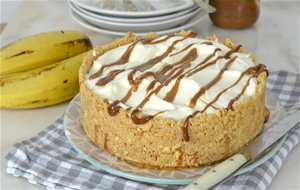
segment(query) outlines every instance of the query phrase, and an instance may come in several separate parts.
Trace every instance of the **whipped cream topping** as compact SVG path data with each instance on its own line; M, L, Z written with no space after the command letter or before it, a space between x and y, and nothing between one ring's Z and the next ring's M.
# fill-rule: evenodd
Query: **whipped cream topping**
M244 99L254 94L256 90L256 84L257 76L261 69L260 65L256 65L251 58L247 54L239 53L240 45L234 49L230 49L217 41L213 41L197 38L192 34L188 37L172 35L161 37L157 39L142 39L136 42L118 47L107 52L94 61L89 73L85 77L85 82L90 89L102 98L107 100L110 105L109 110L110 115L116 115L120 108L131 110L131 118L135 124L142 124L158 115L162 117L180 120L184 118L188 119L196 115L204 112L209 113L213 113L222 108L230 108L233 103ZM140 118L140 111L144 116Z

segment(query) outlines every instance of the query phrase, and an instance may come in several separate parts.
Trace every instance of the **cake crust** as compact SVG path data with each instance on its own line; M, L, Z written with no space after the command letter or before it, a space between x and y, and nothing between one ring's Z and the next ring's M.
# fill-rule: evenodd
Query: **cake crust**
M108 102L90 90L84 81L84 77L89 71L94 60L106 52L117 47L136 41L139 38L132 33L128 33L125 37L116 40L108 44L97 48L87 56L85 58L79 72L80 88L81 122L88 137L99 147L116 156L121 159L137 165L149 167L164 168L172 168L195 167L202 165L207 165L226 158L237 152L259 134L263 127L264 117L266 72L261 72L257 78L256 92L251 96L232 105L232 109L221 109L213 114L202 113L197 115L189 120L190 124L188 129L190 134L188 143L182 138L184 119L177 121L173 119L156 116L147 123L140 125L134 124L130 118L130 113L126 110L121 108L117 115L111 117L107 111L109 106ZM236 46L228 39L220 42L232 49ZM145 38L157 38L157 34L151 33ZM184 31L177 34L185 36L189 34L189 31ZM218 39L214 36L208 39Z

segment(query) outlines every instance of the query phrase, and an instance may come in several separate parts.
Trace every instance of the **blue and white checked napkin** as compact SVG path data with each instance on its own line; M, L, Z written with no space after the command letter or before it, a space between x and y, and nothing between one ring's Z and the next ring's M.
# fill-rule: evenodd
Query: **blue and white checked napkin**
M6 171L14 176L26 178L29 182L43 187L49 189L64 190L87 189L111 189L119 190L123 189L144 190L175 189L179 189L183 187L178 185L161 185L137 182L133 181L110 174L94 166L84 159L69 145L63 129L63 121L61 117L51 125L36 136L28 140L15 144L5 158ZM271 158L263 164L250 171L238 176L232 178L226 182L216 187L216 189L266 189L282 165L289 152L298 144L300 137L300 125L288 133L288 137L278 152ZM271 72L268 78L267 88L278 98L288 113L292 113L300 108L300 74L293 73L285 71L279 71L277 72Z

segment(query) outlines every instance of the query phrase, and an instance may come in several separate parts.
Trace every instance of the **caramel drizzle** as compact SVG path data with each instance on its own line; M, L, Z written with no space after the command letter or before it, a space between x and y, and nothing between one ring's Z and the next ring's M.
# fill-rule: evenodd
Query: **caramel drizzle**
M236 101L243 95L247 88L249 84L251 79L255 77L258 77L259 74L263 72L266 72L268 76L268 72L265 65L261 64L256 65L258 66L252 67L248 69L244 72L242 73L246 74L250 74L253 76L249 77L249 78L246 83L243 87L240 93L235 97L229 101L227 108L233 110L232 106L235 101Z
M174 56L181 53L185 51L195 44L196 43L191 43L193 44L190 44L185 47L181 50L180 50L177 52L170 55L170 57Z
M225 64L216 77L206 85L199 90L190 101L190 107L195 107L199 98L209 89L217 83L221 79L223 74L235 60L237 57L229 58L234 52L238 52L241 46L239 45L227 52L223 56L219 56L213 60L209 61L222 49L216 48L213 53L208 56L202 61L192 68L185 72L185 69L190 67L192 62L198 57L197 51L196 47L191 50L179 61L171 65L164 65L158 72L146 72L135 78L132 78L137 71L145 71L159 63L169 55L174 56L187 50L194 44L190 44L177 52L172 54L171 53L177 43L184 40L189 37L196 37L195 33L191 33L190 35L175 41L171 44L164 53L159 56L153 58L142 64L132 68L132 70L128 76L128 80L131 86L126 95L119 101L117 100L108 105L108 113L112 116L116 115L122 106L117 105L121 102L126 103L131 96L133 91L137 91L143 79L150 77L154 77L154 79L148 86L146 90L146 95L142 101L131 113L131 118L134 124L140 125L146 123L162 112L157 113L154 115L145 115L140 113L143 107L149 100L153 94L157 94L163 87L168 85L172 80L176 79L175 83L172 87L170 91L165 94L164 101L173 102L179 89L181 79L186 76L188 77L216 63L221 58L229 59ZM199 113L203 113L208 107L212 107L216 109L213 105L220 97L223 94L229 89L238 84L245 74L251 74L251 76L243 87L241 93L230 101L227 108L231 108L233 103L239 99L245 92L250 82L250 78L257 77L262 72L268 72L263 64L259 64L244 71L234 83L219 93L217 95L211 102L207 103L204 109L200 111L196 111L187 117L186 118L182 127L183 134L183 138L185 141L189 141L188 131L190 120ZM90 76L90 79L94 79L102 74L105 68L113 66L128 63L131 53L138 42L142 41L142 44L157 44L166 41L176 35L171 35L162 39L153 41L155 39L141 39L129 46L120 59L113 63L102 66L100 70L94 74ZM125 71L124 69L110 71L108 75L100 79L95 85L103 86L114 80L117 75ZM201 44L212 45L212 42L204 42ZM160 85L155 87L156 82L160 82ZM130 106L127 110L131 110Z
M142 81L144 79L151 76L155 78L155 82L153 80L147 88L147 92L148 92L153 89L154 86L156 82L160 81L162 83L155 92L158 93L159 90L164 86L168 84L174 78L179 74L180 74L184 71L183 70L179 70L181 71L176 75L171 78L170 77L176 70L181 69L190 65L190 62L194 61L197 57L198 56L196 48L194 48L185 56L179 61L172 65L169 65L163 68L162 71L158 72L147 72L139 76L135 79L133 79L133 75L135 74L137 70L133 70L129 73L128 78L129 83L133 86L127 93L125 97L121 100L121 102L125 102L129 99L131 95L133 90L135 90L135 92ZM180 81L184 76L185 75L181 75L176 81L176 84L172 87L171 91L167 93L166 97L164 98L166 101L173 102L175 97L174 94L178 94L177 93L179 86ZM171 71L169 75L165 76L164 74L177 65L181 65ZM171 79L169 80L165 81L167 80L165 79Z
M213 43L211 42L204 42L200 44L210 45L213 45Z
M162 99L166 100L164 101L173 102L175 98L175 96L173 95L177 94L181 79L185 76L183 75L182 75L178 77L175 83L175 84L169 92L167 92L166 96Z
M215 60L208 63L207 63L210 59L214 57L218 51L222 51L220 50L222 49L216 48L213 53L206 57L203 61L198 64L193 68L192 68L186 72L187 76L187 77L191 76L196 73L202 70L211 65L215 64L217 61L217 60L222 58L222 56L217 57ZM206 63L208 64L205 64Z
M200 97L200 96L204 94L205 91L209 89L218 82L221 78L223 74L234 61L236 58L235 56L234 58L229 60L225 65L214 79L206 85L204 87L200 88L200 89L194 96L191 100L190 103L190 107L194 108L196 105L197 101ZM216 61L212 62L215 63L216 63Z
M187 116L182 127L182 129L183 139L187 142L190 140L188 131L190 123L189 121L192 117L192 115L188 115L190 116Z
M89 77L89 79L93 79L99 77L103 72L105 68L117 65L121 65L127 63L129 60L131 54L133 50L136 45L136 44L140 42L140 40L137 41L133 43L133 44L129 46L121 57L120 59L115 62L111 63L112 64L103 65L100 70Z
M188 131L190 123L190 122L189 120L196 116L199 112L200 114L200 111L195 111L194 113L186 117L186 120L185 118L184 124L182 128L183 135L183 139L187 142L190 140Z
M151 92L149 91L152 90L157 82L156 80L153 80L148 86L146 90L146 94L147 93Z
M232 110L232 106L234 102L240 98L240 96L242 96L247 88L250 82L251 78L254 78L252 77L251 77L247 80L246 85L244 85L241 92L239 93L241 94L239 94L234 98L229 101L227 108Z
M168 47L166 51L161 55L151 59L145 63L138 66L134 67L132 72L128 75L128 80L129 82L132 86L125 96L121 101L125 102L129 99L131 95L133 90L138 88L139 85L145 77L154 76L156 75L152 72L147 72L141 75L135 79L133 79L133 75L135 74L137 70L140 71L144 71L152 67L163 60L166 57L173 51L175 45L179 42L184 40L190 36L186 36L181 39L174 41L170 47ZM143 124L147 122L155 116L146 116L138 117L139 113L141 112L139 109L140 107L141 109L150 98L153 93L157 93L163 86L161 84L157 90L150 93L148 95L140 104L137 108L133 110L131 114L131 118L134 123L138 125ZM126 56L129 54L130 55L136 43L132 44L134 45L129 46L129 47L125 52L122 56L120 60L119 60L114 63L107 65L105 65L106 67L111 66L122 64L124 64L124 59L126 58L128 63L128 61L130 57ZM108 76L101 79L95 84L99 85L106 84L116 78L114 77L125 70L118 70L114 73L110 72ZM113 102L108 108L109 114L112 116L119 112L120 106L116 106L119 102L120 101L117 102ZM160 42L143 41L143 44L151 44L158 43L164 41L168 39L173 36L169 36L161 40L158 41ZM100 71L96 73L96 75L103 72L103 66L100 70ZM126 51L129 49L130 49L130 51ZM111 77L109 76L112 75ZM92 79L94 78L93 76Z
M166 41L171 38L177 35L169 35L165 37L162 39L158 40L152 39L147 40L149 41L143 41L142 44L146 45L144 44L149 44L153 45L151 44L156 44Z
M177 77L182 73L183 73L184 69L181 68L182 65L187 65L197 57L197 51L195 55L195 48L188 53L189 59L183 59L178 62L174 64L172 68L177 65L181 65L180 66L173 69L174 72L169 72L172 73L168 75L163 77L162 73L168 72L166 71L168 70L164 70L155 75L155 73L151 74L151 76L160 76L161 85L160 85L153 90L154 84L156 83L150 83L150 84L146 89L150 91L149 92L144 99L137 107L137 108L133 110L131 114L131 118L134 124L138 125L146 123L155 116L146 116L140 117L136 116L142 111L140 111L149 100L153 94L157 94L162 88L170 83L173 79ZM178 81L176 85L173 87L171 91L177 92L181 78L183 78L183 75ZM137 70L142 70L142 71L146 68L144 67L149 67L144 64L141 65L134 68ZM179 42L180 41L184 40L188 37L185 37L172 43L170 47L174 48L175 44ZM171 101L175 100L169 96L174 96L174 98L175 98L174 94L167 94L166 99L170 99ZM166 52L162 54L164 55L167 51L168 54L172 51L168 48ZM173 77L172 75L175 71L179 69L180 67L180 69ZM158 63L156 59L155 58L150 60L151 61L155 59L154 64ZM149 65L153 65L153 62L150 62ZM156 82L158 82L157 78L159 77L156 77ZM151 84L151 88L149 88L149 87ZM187 56L183 57L186 58Z
M108 110L108 112L110 116L115 116L119 111L121 107L121 106L118 105L120 101L116 100L117 101L113 101L110 105L109 103Z
M154 115L148 115L140 114L141 112L142 111L138 109L134 109L131 114L131 118L134 124L139 125L144 124L146 123L154 117Z
M210 88L215 84L221 79L221 77L227 68L233 63L236 58L236 56L228 61L215 78L210 82L199 90L190 101L190 107L194 108L196 105L197 101L204 92ZM189 136L188 132L189 124L190 123L189 120L199 113L201 112L201 113L205 111L211 103L208 103L204 109L204 110L194 112L193 114L188 116L185 120L183 127L182 126L183 136L184 139L187 143L189 140ZM217 58L216 60L211 63L216 63Z
M96 85L100 86L104 86L115 79L116 76L126 70L121 69L119 70L114 70L110 72L107 76L100 79L96 84Z
M241 73L238 79L231 85L219 93L217 95L212 101L206 104L205 108L200 111L196 111L191 115L188 116L185 120L183 127L182 126L183 136L184 140L188 142L189 140L188 127L189 129L189 120L195 116L199 113L202 113L208 109L208 107L212 106L212 104L216 102L221 96L223 94L228 90L230 89L239 83L245 74L250 74L252 75L247 81L245 85L244 85L240 94L231 100L230 101L227 107L227 109L232 109L232 104L239 99L241 95L243 95L248 86L251 79L251 78L256 77L262 72L268 72L266 69L265 65L261 64L258 65L250 68L249 68L245 71Z
M160 62L172 52L174 48L177 43L184 40L189 37L184 37L184 38L174 41L171 46L169 46L165 52L161 55L153 58L148 61L145 63L138 66L131 68L134 70L143 71L147 70L155 65Z
M225 59L229 59L231 55L231 54L239 51L241 47L241 45L237 45L235 48L227 52L224 56Z
M225 92L233 87L238 84L243 77L246 73L246 71L242 73L241 73L237 81L236 80L233 84L226 88L222 91L217 94L217 95L211 102L207 103L207 104L203 110L201 110L201 114L202 113L208 109L208 107L211 107L213 103L214 104L221 96L221 95L225 93ZM250 67L248 70L251 69Z

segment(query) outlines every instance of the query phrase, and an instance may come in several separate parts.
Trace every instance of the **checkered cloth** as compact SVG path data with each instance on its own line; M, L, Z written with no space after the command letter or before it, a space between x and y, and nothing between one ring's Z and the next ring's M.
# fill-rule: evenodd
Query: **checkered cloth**
M116 176L108 173L98 168L82 158L71 146L68 142L64 133L62 116L46 129L40 132L37 136L23 142L15 144L5 158L6 162L6 171L15 176L20 176L26 178L29 182L43 187L49 189L62 189L66 190L83 189L113 189L117 190L124 189L152 190L165 189L179 189L185 186L173 185L161 185L137 182ZM300 126L298 126L289 132L286 140L278 152L271 158L263 164L252 170L236 177L233 177L226 182L216 187L216 189L266 189L282 165L288 154L299 142ZM277 72L271 72L268 78L267 88L277 97L286 109L288 113L292 113L300 108L300 74L291 73L286 71L281 71Z

